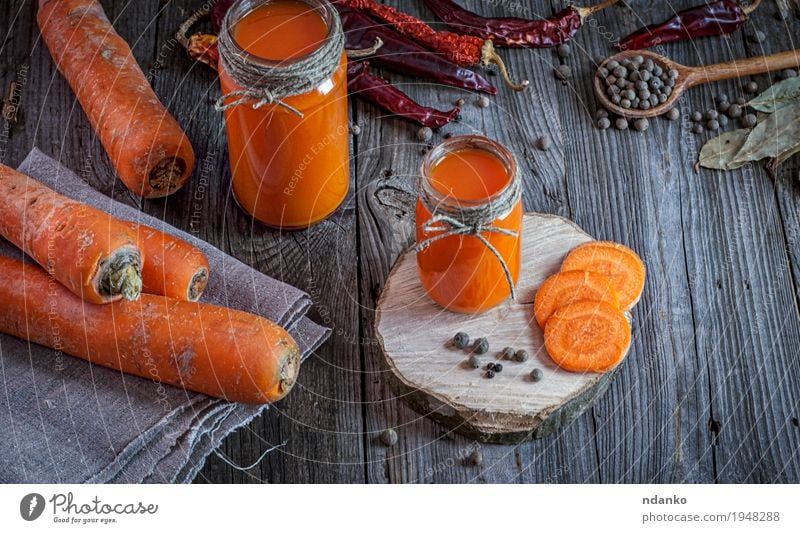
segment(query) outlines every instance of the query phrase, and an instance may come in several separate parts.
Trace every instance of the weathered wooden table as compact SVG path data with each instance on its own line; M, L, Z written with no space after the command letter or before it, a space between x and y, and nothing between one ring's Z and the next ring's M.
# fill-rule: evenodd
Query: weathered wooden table
M283 233L255 225L231 201L224 122L211 106L219 91L214 71L191 63L172 35L202 0L102 1L165 104L186 128L198 155L198 168L189 186L166 200L145 202L140 208L197 235L259 269L308 291L317 302L313 317L335 330L332 338L305 366L291 396L224 442L221 452L238 464L249 465L271 446L287 443L251 469L240 472L212 455L197 481L204 482L800 482L800 203L799 156L789 161L772 177L756 164L734 172L692 171L704 135L691 135L678 121L654 120L645 134L592 128L591 57L612 52L611 41L646 22L656 21L699 0L633 0L634 11L624 7L610 8L590 21L572 44L571 77L566 84L555 80L552 71L559 61L553 49L503 52L515 74L531 79L531 90L515 95L503 88L487 110L474 106L475 95L394 74L387 75L420 100L445 109L461 96L467 100L462 121L443 132L487 134L514 149L525 172L524 202L527 209L569 217L594 236L626 243L641 254L650 270L643 298L635 313L634 348L608 392L581 417L548 438L515 446L483 445L484 466L467 466L462 458L476 445L415 413L390 391L372 331L375 303L391 265L412 238L413 212L376 192L381 185L412 190L423 146L416 139L417 128L356 99L351 102L352 120L362 127L352 146L353 185L348 201L332 218L304 232ZM107 159L83 113L37 35L34 0L11 0L0 3L0 87L16 82L17 115L0 123L0 161L16 166L34 144L77 171L101 191L135 205L136 201L114 177ZM768 0L752 16L752 24L768 33L762 44L749 43L742 34L666 46L666 51L683 64L705 64L796 47L800 24L796 12L786 22L775 19L776 2ZM480 12L548 16L566 2L533 0L486 2L459 0ZM692 90L681 105L684 112L709 108L713 94L737 94L742 83L734 81ZM375 436L386 427L397 428L399 444L389 449ZM431 20L421 0L390 2ZM550 151L536 151L533 140L547 133L555 142ZM755 80L765 87L767 76Z

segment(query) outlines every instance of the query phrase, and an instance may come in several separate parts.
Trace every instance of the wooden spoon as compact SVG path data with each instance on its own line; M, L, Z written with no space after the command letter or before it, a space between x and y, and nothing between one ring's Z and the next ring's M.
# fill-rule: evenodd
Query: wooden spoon
M606 59L599 67L603 67L611 60L621 61L640 55L645 59L650 59L666 71L673 69L677 70L679 75L670 95L665 102L645 110L631 107L626 109L612 102L606 91L607 87L598 70L594 79L595 92L601 104L610 111L626 118L651 118L665 113L676 104L684 91L696 85L727 79L758 74L800 66L800 50L791 50L765 56L737 60L698 67L691 67L680 64L664 56L645 50L631 50L621 52Z

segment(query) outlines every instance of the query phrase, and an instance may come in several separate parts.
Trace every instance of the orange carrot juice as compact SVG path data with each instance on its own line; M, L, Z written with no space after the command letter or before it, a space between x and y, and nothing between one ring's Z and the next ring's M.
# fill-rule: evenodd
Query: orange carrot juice
M256 109L248 102L225 111L229 150L233 177L232 184L235 196L240 205L258 220L270 226L287 229L300 229L325 219L339 207L349 190L349 144L346 77L346 57L342 51L340 63L332 77L310 92L285 98L282 102L301 112L303 117L274 103ZM339 15L329 3L323 2L316 8L301 0L242 0L232 6L222 31L229 31L235 43L255 66L286 67L320 47L330 36L331 20ZM219 73L223 95L242 89L224 71L224 57Z
M480 233L502 257L515 284L519 276L521 261L521 228L523 211L519 194L508 196L510 186L518 189L516 165L513 155L500 145L486 138L476 136L453 137L432 150L424 161L416 212L416 243L430 242L417 253L418 269L421 283L431 298L446 309L464 313L477 313L490 309L509 297L512 291L501 261L477 236L468 233L435 238L456 227L441 215L453 218L453 211L482 209L487 207L497 215L483 225L516 233L511 235L488 230ZM503 195L508 201L506 207L498 211L491 209Z

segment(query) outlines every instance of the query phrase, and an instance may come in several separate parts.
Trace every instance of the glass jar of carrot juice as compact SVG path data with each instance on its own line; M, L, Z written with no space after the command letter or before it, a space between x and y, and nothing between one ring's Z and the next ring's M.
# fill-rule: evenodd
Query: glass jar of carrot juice
M304 65L323 47L335 46L332 65L338 61L332 74L306 92L289 95L273 101L251 98L224 106L234 195L240 206L262 223L282 229L301 229L325 219L339 207L348 193L350 181L346 59L338 14L327 0L239 0L231 8L224 20L221 32L230 44L220 48L220 76L223 99L239 94L245 89L234 81L234 63L239 70L279 74ZM338 32L339 40L332 46L333 31Z
M521 239L522 219L521 188L515 159L512 153L498 143L480 136L462 136L448 139L430 151L423 162L416 213L417 264L421 283L431 298L448 310L465 313L479 313L492 308L513 295L521 265Z

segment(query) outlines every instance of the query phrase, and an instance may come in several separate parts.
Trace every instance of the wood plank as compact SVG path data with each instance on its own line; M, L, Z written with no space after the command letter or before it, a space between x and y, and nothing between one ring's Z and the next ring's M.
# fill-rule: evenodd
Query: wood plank
M167 3L158 21L157 48L144 71L150 73L155 89L185 129L198 155L198 168L189 184L178 193L158 203L149 201L147 208L168 221L196 234L257 269L309 292L317 305L310 317L335 329L334 337L303 365L297 385L290 396L224 442L221 452L236 465L252 465L267 448L286 442L284 446L270 454L257 466L245 472L239 471L213 455L198 477L198 482L355 482L363 480L363 466L360 363L357 341L359 329L356 294L355 214L351 196L332 218L304 232L279 232L256 223L237 206L230 191L230 169L222 116L212 108L219 91L216 74L206 66L192 63L173 37L177 28L196 6L192 1L184 0Z
M613 482L706 482L712 479L712 457L707 453L710 437L705 426L708 409L707 379L704 360L699 358L692 342L693 324L689 306L690 290L683 249L680 179L690 173L692 161L685 154L686 139L678 124L661 119L650 121L650 131L642 135L632 131L600 130L592 126L596 102L591 85L594 55L611 55L614 50L608 36L623 35L647 21L656 20L692 2L682 2L642 8L638 15L627 7L615 6L590 19L572 44L573 53L566 61L573 71L570 80L557 90L563 126L570 139L570 150L566 151L567 194L574 220L597 238L619 241L639 252L648 267L648 277L642 301L633 312L635 328L632 350L606 394L593 407L600 458L600 479Z
M713 391L714 426L718 428L717 469L719 481L763 483L796 481L800 472L800 435L791 420L797 417L800 401L800 365L797 348L800 343L800 316L797 309L797 286L792 274L784 226L796 232L798 225L792 216L782 219L781 203L786 204L787 196L777 202L775 184L758 163L730 173L712 172L704 179L688 182L691 200L686 207L691 216L696 248L692 260L699 274L694 297L704 311L698 321L698 344L709 356ZM739 57L775 52L797 46L798 20L789 20L786 25L775 23L770 9L758 9L744 29L762 29L771 37L761 45L749 42L741 31L731 39L730 54ZM758 77L759 86L767 88L770 75ZM708 260L717 256L719 263L715 269ZM724 89L732 90L741 84L733 82Z
M361 328L366 372L367 464L369 482L573 482L596 481L597 458L593 443L593 426L590 417L583 416L550 438L517 446L480 445L485 461L482 467L469 466L464 459L479 444L451 432L412 411L389 388L374 337L369 328ZM424 80L415 80L393 73L384 74L419 101L444 109L461 97L467 101L461 122L444 128L442 134L483 133L507 145L517 154L524 177L523 202L528 210L568 215L564 173L564 161L556 99L550 90L552 51L509 51L503 55L517 76L530 78L533 89L523 94L512 94L504 86L487 110L475 106L476 96ZM387 185L413 191L423 145L416 140L417 126L384 116L372 106L357 101L358 117L364 133L358 138L357 169L362 324L373 324L375 301L395 259L413 239L413 205L407 202L399 210L385 207L376 195L380 187ZM386 427L396 428L400 438L397 445L388 449L380 444L377 435ZM549 152L537 152L533 140L546 133L554 137L555 146ZM503 6L470 1L463 4L487 14L502 14ZM387 2L433 21L432 14L406 2ZM549 8L538 4L537 13L550 15Z

